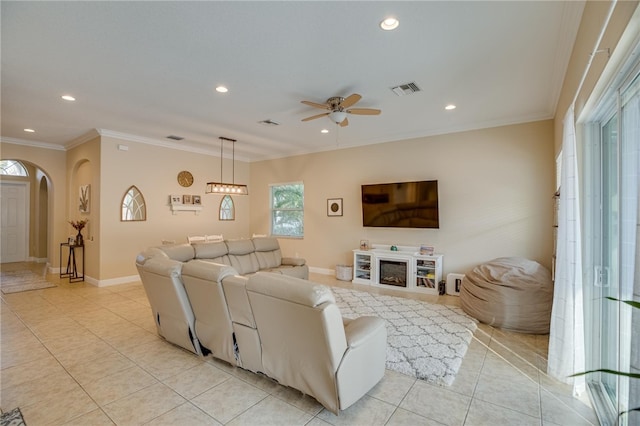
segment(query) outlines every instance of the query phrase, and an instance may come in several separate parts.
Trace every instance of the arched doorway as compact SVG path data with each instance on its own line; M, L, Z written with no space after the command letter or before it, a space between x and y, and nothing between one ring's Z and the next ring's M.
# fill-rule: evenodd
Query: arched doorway
M0 263L28 261L34 261L44 263L49 260L48 246L50 223L49 211L51 188L51 181L46 172L37 165L30 162L18 159L1 159L0 164L0 190L2 194L2 203L0 203L2 222Z

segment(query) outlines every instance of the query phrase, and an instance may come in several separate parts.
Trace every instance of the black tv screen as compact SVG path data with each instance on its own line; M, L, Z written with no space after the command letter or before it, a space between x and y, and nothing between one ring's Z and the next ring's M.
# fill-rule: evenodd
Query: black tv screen
M425 181L376 184L362 184L362 208L363 226L368 227L432 228L439 228L438 197L438 189L437 180Z

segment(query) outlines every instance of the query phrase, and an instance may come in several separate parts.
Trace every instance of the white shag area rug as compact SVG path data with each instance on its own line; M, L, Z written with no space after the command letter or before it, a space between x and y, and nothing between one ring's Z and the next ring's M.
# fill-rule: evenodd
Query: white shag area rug
M342 316L349 318L354 318L367 315L381 317L387 323L387 353L386 368L442 386L448 386L452 384L459 369L474 332L477 328L476 321L457 307L429 303L411 299L374 294L336 287L331 287Z

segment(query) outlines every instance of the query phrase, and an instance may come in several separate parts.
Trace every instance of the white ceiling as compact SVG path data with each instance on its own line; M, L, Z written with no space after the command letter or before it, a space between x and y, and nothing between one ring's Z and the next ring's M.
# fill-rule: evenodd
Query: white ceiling
M456 2L272 1L244 2L1 2L1 135L3 141L68 146L93 129L150 143L172 144L165 136L176 135L186 138L176 144L188 150L219 155L219 136L236 139L236 158L250 161L551 118L554 112L584 5L581 1ZM326 117L303 123L300 119L323 112L301 104L301 99L322 103L330 96L347 96L353 92L363 95L356 107L382 109L380 116L349 116L350 126L340 129ZM389 88L414 81L423 91L398 98ZM377 24L389 14L400 19L400 27L392 32L382 31ZM280 123L276 128L257 123L267 118ZM72 94L78 101L70 103L59 99L62 94ZM230 90L222 95L213 89L222 83ZM452 112L443 110L449 102L458 105ZM25 133L23 128L33 128L36 133Z

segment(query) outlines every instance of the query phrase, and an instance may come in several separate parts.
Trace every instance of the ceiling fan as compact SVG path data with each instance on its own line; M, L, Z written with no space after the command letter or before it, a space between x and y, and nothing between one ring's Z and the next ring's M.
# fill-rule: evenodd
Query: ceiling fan
M347 126L348 124L347 114L362 115L379 115L382 110L369 108L349 108L360 100L362 96L358 94L353 94L345 98L337 96L329 98L324 104L308 101L300 101L304 104L316 108L327 110L329 111L302 119L302 121L308 121L327 116L335 123L343 127Z

